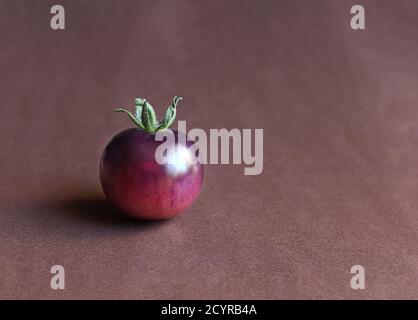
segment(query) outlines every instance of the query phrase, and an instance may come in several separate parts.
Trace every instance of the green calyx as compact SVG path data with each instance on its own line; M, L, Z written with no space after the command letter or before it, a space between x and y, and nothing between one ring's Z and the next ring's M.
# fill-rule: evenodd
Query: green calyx
M121 112L126 113L135 125L147 132L152 133L161 130L169 128L174 121L176 117L176 108L178 104L184 98L176 96L172 99L172 104L168 108L163 118L159 121L157 121L155 112L152 106L146 99L138 98L135 99L135 112L133 113L125 109L121 108L115 110L115 112Z

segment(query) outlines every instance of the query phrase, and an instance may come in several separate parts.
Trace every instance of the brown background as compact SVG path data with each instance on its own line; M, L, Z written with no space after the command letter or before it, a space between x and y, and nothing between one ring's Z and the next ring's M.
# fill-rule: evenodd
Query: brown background
M418 1L409 1L254 1L59 1L66 9L66 31L54 31L49 28L50 8L57 1L1 1L0 6L0 178L0 298L140 298L228 298L269 299L292 298L418 298L418 40ZM194 206L178 218L162 223L144 223L123 219L104 201L98 180L98 162L101 151L113 135L131 124L126 117L111 112L116 106L132 107L135 96L147 97L161 114L176 94L185 97L177 119L187 120L188 128L264 128L264 172L258 176L243 176L243 166L207 166L204 189ZM360 3L366 7L366 31L354 31L349 27L351 5ZM66 269L66 290L50 290L50 266L61 263ZM350 289L350 268L357 263L366 268L366 291Z

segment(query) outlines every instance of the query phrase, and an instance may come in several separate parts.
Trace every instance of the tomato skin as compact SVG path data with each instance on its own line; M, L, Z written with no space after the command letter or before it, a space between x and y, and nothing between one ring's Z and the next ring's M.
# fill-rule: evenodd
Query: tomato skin
M191 205L197 197L202 187L204 175L203 165L199 163L182 163L182 170L174 174L169 164L159 165L155 159L156 148L161 145L163 141L155 141L155 134L146 132L140 129L133 128L122 131L111 140L103 152L100 162L100 179L103 191L108 199L125 214L138 219L154 220L171 218L179 214ZM192 152L188 149L194 144L188 140L185 145L187 152ZM180 133L172 129L177 142Z

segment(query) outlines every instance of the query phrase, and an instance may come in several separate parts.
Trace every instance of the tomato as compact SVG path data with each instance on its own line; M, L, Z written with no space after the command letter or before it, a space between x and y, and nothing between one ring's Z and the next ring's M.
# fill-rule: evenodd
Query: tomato
M115 135L105 148L100 161L100 179L103 190L107 198L124 213L137 219L166 219L176 216L190 206L198 196L203 183L204 173L203 165L195 161L190 161L194 155L190 149L194 142L178 139L183 133L172 130L177 143L171 146L174 150L172 154L176 159L160 165L156 160L156 149L164 142L155 140L156 133L160 130L167 130L174 120L176 113L176 107L181 98L175 97L164 118L159 122L155 120L155 114L151 105L144 99L137 98L135 115L124 109L117 109L116 112L125 112L138 127L125 130ZM180 141L187 141L180 146Z

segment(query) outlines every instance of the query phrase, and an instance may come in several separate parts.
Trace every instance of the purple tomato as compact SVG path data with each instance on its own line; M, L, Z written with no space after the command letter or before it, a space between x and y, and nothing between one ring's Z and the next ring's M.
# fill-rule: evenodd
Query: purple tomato
M190 148L194 143L187 140L185 144L179 144L179 137L184 134L172 130L177 143L171 146L174 151L167 153L172 155L173 159L164 164L159 164L156 160L156 150L164 141L156 141L155 136L158 131L167 129L173 123L176 113L176 107L181 98L175 97L162 121L157 121L152 106L144 99L139 98L135 100L136 109L134 114L124 109L118 109L114 111L126 113L138 128L127 129L114 136L103 152L100 163L100 178L103 190L107 198L124 213L138 219L166 219L176 216L190 206L197 197L202 187L204 172L202 163L190 160L196 155Z

